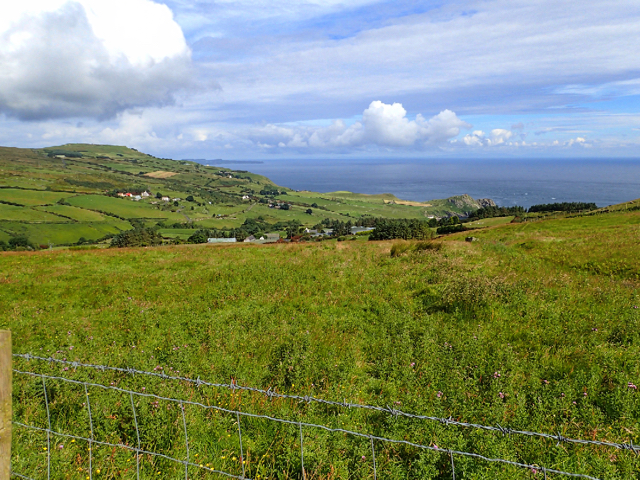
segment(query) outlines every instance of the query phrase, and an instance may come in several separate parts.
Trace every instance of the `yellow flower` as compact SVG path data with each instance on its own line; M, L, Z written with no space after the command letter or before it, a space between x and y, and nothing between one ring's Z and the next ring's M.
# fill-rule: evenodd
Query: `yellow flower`
M97 469L96 472L97 473L99 474L100 473L100 469Z

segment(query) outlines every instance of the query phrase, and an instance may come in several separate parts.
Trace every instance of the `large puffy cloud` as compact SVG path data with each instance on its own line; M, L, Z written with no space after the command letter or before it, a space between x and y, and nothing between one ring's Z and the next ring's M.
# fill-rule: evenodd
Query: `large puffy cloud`
M181 30L168 7L146 0L24 0L3 6L0 18L0 111L10 116L28 120L79 116L99 118L110 117L131 107L168 104L173 101L175 92L187 85L191 63L191 54Z
M471 128L469 124L458 118L454 112L446 110L427 120L421 115L417 115L415 120L408 120L406 111L400 103L386 104L380 101L373 101L363 113L362 120L349 126L342 120L337 120L327 127L285 127L268 124L250 131L249 138L262 147L289 147L298 149L310 147L316 149L338 149L360 147L371 145L386 147L408 147L419 148L431 145L440 145L457 136L462 128Z

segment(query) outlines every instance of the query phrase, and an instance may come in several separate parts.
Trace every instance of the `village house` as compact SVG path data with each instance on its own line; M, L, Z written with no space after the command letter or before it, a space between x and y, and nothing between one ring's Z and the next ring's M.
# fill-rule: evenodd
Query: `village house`
M141 197L145 198L150 196L150 193L146 191L145 191L141 193Z
M169 202L170 200L171 199L167 196L164 196L160 199L165 202Z

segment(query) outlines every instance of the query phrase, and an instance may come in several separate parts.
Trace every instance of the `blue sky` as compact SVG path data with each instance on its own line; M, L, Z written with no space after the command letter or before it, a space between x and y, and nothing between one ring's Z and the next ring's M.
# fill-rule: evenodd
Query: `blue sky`
M356 158L430 156L488 157L636 157L640 143L640 5L638 1L464 0L444 1L308 0L170 0L23 0L20 5L0 7L0 145L33 147L74 142L125 144L162 157L239 159L283 157Z

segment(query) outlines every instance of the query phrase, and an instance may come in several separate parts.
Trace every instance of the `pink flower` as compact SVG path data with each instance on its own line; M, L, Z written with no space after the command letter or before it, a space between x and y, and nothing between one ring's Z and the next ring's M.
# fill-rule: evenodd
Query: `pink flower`
M499 392L498 394L502 400L503 398L504 400L505 396L503 392Z
M442 397L443 393L440 391L437 392L437 397L440 398Z
M412 367L416 366L415 365L415 362L413 362L409 365Z
M361 458L362 461L365 461L366 459L367 458L363 455Z

